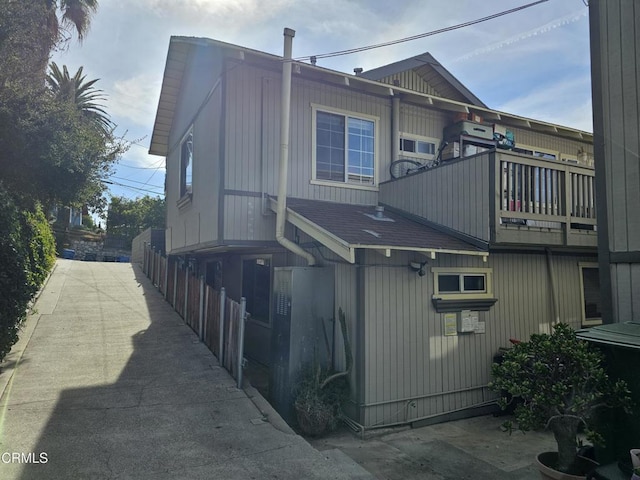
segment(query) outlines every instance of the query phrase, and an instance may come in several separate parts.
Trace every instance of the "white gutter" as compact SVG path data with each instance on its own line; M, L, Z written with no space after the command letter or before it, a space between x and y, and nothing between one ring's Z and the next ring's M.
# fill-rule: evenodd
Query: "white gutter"
M281 110L281 151L278 193L276 213L276 240L284 247L294 253L306 259L309 266L316 265L316 260L312 255L293 242L284 237L284 233L286 217L286 205L288 174L290 123L291 76L292 68L292 42L295 35L295 31L286 27L284 30L284 44L282 89Z

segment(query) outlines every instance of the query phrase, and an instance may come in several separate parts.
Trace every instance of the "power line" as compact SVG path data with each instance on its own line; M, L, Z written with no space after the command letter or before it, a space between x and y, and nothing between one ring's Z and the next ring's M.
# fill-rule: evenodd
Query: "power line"
M131 182L143 185L144 186L148 185L148 183L120 177L115 176L111 176L108 178L124 181ZM163 189L163 186L149 185L150 187L154 188Z
M122 166L127 168L145 170L153 170L164 167L162 166L164 165L147 167L142 167L130 165L125 164L125 163L120 162L116 165L121 166ZM163 159L159 161L163 163L164 163L164 159Z
M518 7L474 20L432 31L404 38L378 44L360 47L339 51L303 57L298 57L293 60L300 61L311 60L312 57L316 59L327 58L352 54L402 43L427 37L451 31L473 25L526 9L548 1L549 0L540 0Z
M162 193L138 187L131 186L116 182L111 181L103 180L103 183L107 184L114 185L126 188L133 190L145 192L150 193L157 195L162 195Z

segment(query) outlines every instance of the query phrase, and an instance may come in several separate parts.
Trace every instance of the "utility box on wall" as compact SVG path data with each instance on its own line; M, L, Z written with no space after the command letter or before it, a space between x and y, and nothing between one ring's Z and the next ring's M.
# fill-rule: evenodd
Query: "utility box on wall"
M286 421L291 422L294 417L293 413L294 387L303 369L315 362L325 367L331 366L333 352L334 316L334 270L330 267L275 267L274 272L273 311L273 320L271 338L271 362L269 388L272 405Z

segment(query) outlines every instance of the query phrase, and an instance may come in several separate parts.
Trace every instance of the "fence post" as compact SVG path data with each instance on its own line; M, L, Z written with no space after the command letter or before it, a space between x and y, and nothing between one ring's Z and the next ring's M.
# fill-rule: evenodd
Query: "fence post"
M163 296L166 302L168 295L168 280L169 262L169 258L167 255L165 258L165 263L164 278L163 283L164 281L164 289Z
M156 284L157 288L160 290L161 286L160 281L160 276L161 258L160 251L156 250L155 254L156 266L155 270Z
M237 380L237 385L240 390L242 388L243 376L243 366L244 344L245 316L246 318L246 298L241 296L241 311L239 319L238 332L238 356L237 363L238 367Z
M207 287L206 282L204 288L205 292L204 309L203 320L203 324L208 328L204 329L203 327L203 340L209 347L213 352L213 347L210 343L211 333L210 319L208 317L208 309L210 288ZM208 337L208 340L205 338Z
M187 322L188 324L188 306L189 284L189 266L188 264L185 270L185 276L184 299L184 305L183 318L186 324Z
M148 246L146 242L144 242L143 251L143 272L146 276L147 274L147 259L148 251L147 253Z
M204 276L200 275L199 294L199 322L198 326L199 336L200 341L204 340L203 330L204 332Z
M224 366L223 354L224 350L224 331L225 315L226 295L226 291L223 286L220 291L220 308L219 331L218 361L219 359L220 366Z
M150 257L150 268L149 277L151 281L151 283L155 285L155 246L151 246Z
M178 265L178 261L174 262L174 270L173 291L173 298L172 305L175 311L176 308L177 294L177 285Z

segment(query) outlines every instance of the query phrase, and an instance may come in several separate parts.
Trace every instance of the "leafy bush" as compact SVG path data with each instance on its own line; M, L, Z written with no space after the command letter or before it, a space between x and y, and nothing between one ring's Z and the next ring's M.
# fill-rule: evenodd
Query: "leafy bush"
M588 436L594 443L601 439L595 432L590 430L592 417L598 408L607 406L628 408L630 404L629 389L624 381L613 382L608 376L603 366L603 355L589 343L578 339L573 329L568 324L557 324L552 334L533 334L528 342L519 343L505 353L501 364L493 364L492 369L493 380L490 385L493 390L507 393L522 400L514 412L518 427L523 430L547 428L553 432L558 446L558 471L571 472L577 459L577 433L581 426L586 427ZM500 404L504 409L507 405L507 399L503 398Z
M31 210L20 210L9 193L0 184L0 263L1 267L0 272L0 361L3 360L17 340L20 326L25 318L28 304L44 281L55 260L55 242L47 220L40 207L36 206Z

